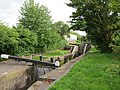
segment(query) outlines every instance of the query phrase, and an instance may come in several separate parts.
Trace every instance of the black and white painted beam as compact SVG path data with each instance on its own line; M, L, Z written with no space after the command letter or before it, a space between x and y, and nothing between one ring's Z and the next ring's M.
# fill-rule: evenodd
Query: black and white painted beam
M9 59L9 56L11 55L1 54L1 58L8 59Z
M39 65L37 64L41 65L46 66L58 67L58 63L56 66L56 63L54 64L47 62L35 60L24 58L19 57L15 56L8 55L4 54L1 54L1 58L7 59L11 59L15 60L20 61L30 62L34 64L35 65Z

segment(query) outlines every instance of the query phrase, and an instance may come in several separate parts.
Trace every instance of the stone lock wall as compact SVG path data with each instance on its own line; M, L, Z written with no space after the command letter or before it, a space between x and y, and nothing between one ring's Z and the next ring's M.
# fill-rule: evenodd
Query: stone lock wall
M35 71L33 67L25 66L27 67L23 67L11 72L9 72L3 73L0 77L0 90L26 90L34 81L35 83L35 77L34 79L35 75Z

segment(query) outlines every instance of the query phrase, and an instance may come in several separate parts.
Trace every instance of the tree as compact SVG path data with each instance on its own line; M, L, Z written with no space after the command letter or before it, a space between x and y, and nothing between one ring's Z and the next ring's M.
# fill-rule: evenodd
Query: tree
M52 21L51 20L51 16L48 14L50 13L47 8L48 7L43 6L39 6L39 4L35 4L34 1L35 0L27 0L27 2L26 0L21 8L21 12L20 10L21 17L19 19L20 24L24 26L22 27L29 29L31 31L35 32L37 35L37 39L38 43L37 50L35 51L40 52L42 51L40 50L44 51L45 50L41 50L47 46L45 43L46 37L48 30L51 30Z
M47 7L43 6L44 5L40 6L38 5L40 4L36 4L35 5L34 0L27 0L27 2L26 0L21 8L20 12L21 16L19 18L20 25L24 26L22 27L28 29L34 33L38 34L37 35L37 41L38 43L36 47L36 53L46 52L44 51L46 51L55 49L63 47L65 44L66 46L66 41L63 39L62 39L60 35L56 32L59 28L55 28L55 27L52 22L51 17L49 14L50 14L50 12ZM67 25L62 23L63 24L59 24L61 25L63 30L67 30L66 27L68 28L68 26ZM60 33L61 35L64 34L62 31Z
M51 16L49 15L50 11L49 13L48 8L42 5L41 6L37 3L36 5L34 1L35 0L26 0L20 10L21 17L20 15L19 20L19 21L21 25L23 25L24 28L28 28L28 29L37 33L41 30L41 31L48 30L52 22L51 21Z
M76 11L72 13L72 17L71 15L72 21L71 20L72 25L71 29L77 30L86 31L88 39L90 40L97 45L98 49L100 49L102 53L103 52L112 52L112 47L111 45L112 41L112 37L114 33L115 32L120 29L117 23L120 21L120 15L117 13L120 13L120 7L119 0L69 0L72 2L68 4L67 5L76 9Z
M63 35L68 35L69 33L69 25L64 23L65 22L59 21L57 22L55 22L54 25L55 31L56 29L58 33L63 37L65 36Z
M65 47L67 45L67 41L63 38L62 39L61 35L54 30L53 30L49 32L50 34L48 38L49 38L48 41L49 39L48 45L49 47L48 48L52 49L56 49Z

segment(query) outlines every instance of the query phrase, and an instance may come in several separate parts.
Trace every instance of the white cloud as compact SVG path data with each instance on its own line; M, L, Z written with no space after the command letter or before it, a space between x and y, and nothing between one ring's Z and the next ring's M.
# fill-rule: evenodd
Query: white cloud
M18 17L19 13L19 11L18 11L20 8L21 3L22 5L23 0L19 1L21 0L0 0L0 20L10 25L11 26L16 24L17 22Z
M52 20L53 18L55 22L56 21L63 21L65 22L70 20L69 17L72 13L73 9L67 6L68 5L64 4L69 2L69 0L35 0L35 2L39 2L39 3L48 7L49 11L51 11ZM22 6L22 3L25 1L23 0L0 0L0 20L2 20L4 22L9 23L10 27L11 25L15 25L17 22L18 16L20 16L18 9L19 10L20 10L20 6Z
M52 17L54 20L55 21L64 21L65 22L70 20L69 17L72 13L73 10L74 12L74 9L67 6L65 3L69 3L69 0L36 0L38 2L39 1L39 3L48 7L48 8L51 12Z

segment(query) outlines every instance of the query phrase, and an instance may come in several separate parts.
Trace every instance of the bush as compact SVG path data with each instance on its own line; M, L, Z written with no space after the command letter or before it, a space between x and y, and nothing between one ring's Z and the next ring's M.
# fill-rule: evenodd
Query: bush
M17 27L16 29L19 34L19 40L17 41L19 41L17 50L16 51L17 54L20 55L24 55L22 54L27 55L34 53L35 53L35 47L37 44L37 37L36 33L34 33L27 29L25 29L21 27Z
M14 55L16 51L16 49L18 45L18 41L19 37L18 39L19 34L16 30L8 27L2 24L0 24L0 54L5 53L6 54L10 54Z
M113 48L113 50L118 51L120 51L120 31L116 31L115 33L114 31L113 37L112 41L113 39L113 43L111 45Z

